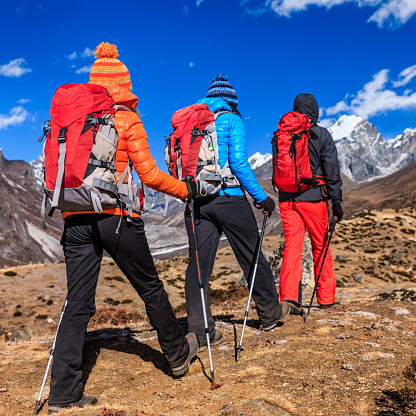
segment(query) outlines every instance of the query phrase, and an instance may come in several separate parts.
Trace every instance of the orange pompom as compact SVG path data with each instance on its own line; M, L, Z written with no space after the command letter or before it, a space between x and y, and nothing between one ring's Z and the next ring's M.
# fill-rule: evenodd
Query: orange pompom
M98 46L96 50L94 52L94 57L97 58L115 58L119 56L119 54L116 45L111 44L107 42L101 42Z

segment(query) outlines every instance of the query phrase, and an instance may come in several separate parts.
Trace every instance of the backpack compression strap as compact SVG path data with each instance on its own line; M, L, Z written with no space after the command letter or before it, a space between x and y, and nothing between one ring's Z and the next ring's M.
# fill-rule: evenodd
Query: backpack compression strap
M61 127L58 138L59 148L58 171L52 202L52 208L48 216L52 216L53 212L55 208L58 204L60 192L62 184L65 166L66 152L66 134L69 127Z
M132 176L131 171L132 163L128 157L128 162L117 185L118 189L119 199L126 204L128 210L127 221L132 223L133 203L133 197L132 180ZM128 175L128 196L121 193L121 188L127 175Z

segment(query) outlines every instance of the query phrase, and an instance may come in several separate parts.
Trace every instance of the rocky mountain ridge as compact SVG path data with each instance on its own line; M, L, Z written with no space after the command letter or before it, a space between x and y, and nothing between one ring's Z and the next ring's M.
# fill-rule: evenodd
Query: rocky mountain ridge
M0 266L25 264L32 262L54 262L62 258L62 250L59 244L62 225L59 218L48 219L48 231L42 230L39 216L42 197L33 172L29 164L23 161L10 161L4 158L2 151L0 149L0 196L2 200L0 207Z

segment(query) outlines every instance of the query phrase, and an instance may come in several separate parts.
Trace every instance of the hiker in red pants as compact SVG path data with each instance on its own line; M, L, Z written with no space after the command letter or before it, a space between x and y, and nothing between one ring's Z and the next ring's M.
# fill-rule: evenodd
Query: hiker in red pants
M314 178L319 178L318 182L306 190L295 192L284 192L279 189L279 207L284 229L285 241L282 267L280 273L279 292L280 302L289 302L292 308L292 312L301 311L302 295L301 291L303 246L306 228L311 239L315 276L316 280L322 263L323 253L328 240L328 200L332 200L332 211L338 222L343 218L343 212L341 207L342 197L340 167L335 143L327 129L317 126L319 108L316 100L312 94L299 94L295 100L293 110L304 115L309 118L310 128L308 145L310 166ZM320 308L326 309L336 305L335 295L336 281L331 251L328 250L317 289L317 298Z

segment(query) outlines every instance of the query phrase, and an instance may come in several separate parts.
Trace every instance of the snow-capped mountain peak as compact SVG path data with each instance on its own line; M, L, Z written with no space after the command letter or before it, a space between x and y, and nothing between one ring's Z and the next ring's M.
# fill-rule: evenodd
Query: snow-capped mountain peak
M44 159L42 155L36 160L33 160L29 162L30 167L31 167L37 182L40 187L41 187L43 179L43 161Z
M253 170L258 168L266 163L272 159L272 155L270 153L262 154L259 152L257 152L251 156L248 160L250 165Z
M351 136L352 132L357 128L358 124L359 124L366 120L361 117L354 115L342 115L334 125L328 128L335 142L342 140Z

